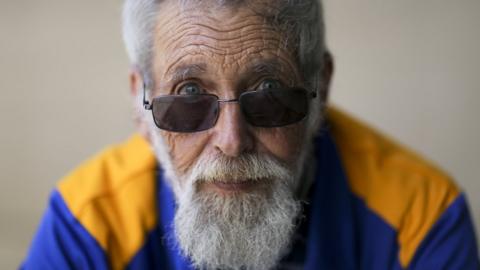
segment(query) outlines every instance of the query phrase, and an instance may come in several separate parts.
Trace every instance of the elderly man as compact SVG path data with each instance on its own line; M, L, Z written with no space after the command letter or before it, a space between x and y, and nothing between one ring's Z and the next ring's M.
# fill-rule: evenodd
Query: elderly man
M383 269L479 269L475 238L465 199L454 184L440 171L348 116L325 106L333 64L324 44L321 6L316 0L190 0L127 0L124 7L124 38L132 66L130 79L139 133L123 144L110 148L81 166L63 180L52 194L49 206L23 266L27 269Z

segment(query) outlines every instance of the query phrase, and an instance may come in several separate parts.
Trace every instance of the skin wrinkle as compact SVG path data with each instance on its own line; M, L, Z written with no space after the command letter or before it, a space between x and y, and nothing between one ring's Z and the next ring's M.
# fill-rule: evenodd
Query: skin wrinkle
M187 50L191 48L202 47L208 48L220 55L228 55L226 54L234 55L244 53L245 49L241 48L235 48L233 49L228 47L228 46L217 48L211 45L202 44L199 40L190 44L183 46L178 49L183 49ZM272 42L268 44L266 40L264 43L263 50L268 49L276 49L278 48L277 43ZM242 40L242 45L247 48L251 46L253 47L258 42L254 40Z
M164 170L168 183L173 189L178 206L174 221L175 235L182 250L199 269L272 269L288 248L300 207L295 191L300 184L305 182L301 178L307 149L311 149L307 142L314 128L310 117L296 124L278 128L260 128L249 125L245 120L238 103L221 103L218 123L209 130L193 133L176 133L159 130L152 121L152 114L145 114L146 136L150 138L156 155ZM179 1L162 1L153 33L146 46L150 52L146 69L141 69L131 77L131 86L137 85L144 79L151 88L150 95L156 91L177 91L187 83L195 83L205 92L215 92L221 99L237 98L240 92L257 89L267 79L279 79L281 84L292 86L313 86L308 90L317 90L318 86L307 72L305 81L303 77L305 64L301 54L295 49L299 42L311 44L309 37L295 31L296 20L301 20L303 11L292 22L292 27L283 22L282 14L264 6L266 13L260 10L249 0L224 2L248 4L250 8L236 5L232 10L228 3L218 9L208 8L203 10L203 3L214 3L209 0L201 1L193 0L189 10L178 6ZM237 182L251 180L249 188L230 192L217 184ZM281 10L294 2L267 0L271 5ZM307 58L313 61L317 58L308 53ZM317 114L316 105L310 114ZM137 93L139 101L141 105L141 93Z
M207 45L198 40L191 43L181 46L177 46L179 53L183 53L190 50L195 51L195 49L199 50L201 54L206 52L198 47L204 47L210 49L215 52L217 52L221 55L232 54L240 54L245 53L244 51L245 49L241 47L240 48L236 48L230 52L231 51L224 52L212 45ZM264 44L258 49L258 53L264 50L277 49L276 55L280 57L286 52L286 48L282 48L285 46L275 46L275 41L279 39L271 39L272 42L267 43L264 38ZM255 40L251 39L243 40L243 47L253 46L255 44ZM232 44L228 44L223 47L230 49L232 46ZM169 70L175 63L174 63L166 70L168 74ZM286 59L282 59L287 63L291 62ZM169 57L176 58L176 54ZM176 44L172 42L172 47ZM296 70L292 67L289 67L293 70ZM178 58L177 62L181 60ZM166 50L170 47L169 45Z
M192 24L187 26L186 25L179 27L175 32L177 33L171 38L176 41L180 37L196 36L201 32L200 29L208 30L214 32L218 34L225 33L227 34L233 31L241 31L241 35L230 38L216 38L212 36L204 35L206 38L210 38L214 40L221 41L234 41L240 38L250 35L254 35L259 32L264 33L271 31L275 31L275 28L265 29L264 25L250 24L240 26L235 28L231 28L223 30L212 27L209 27L204 24L196 23L191 23L192 18L188 18L188 21L184 22ZM244 34L243 31L245 31L248 30L249 34ZM162 33L159 33L159 36L163 36ZM168 46L166 49L170 49Z
M299 74L290 68L285 68L284 65L281 65L282 61L277 61L282 68L280 68L286 71L276 75L281 75L285 78L291 79L289 80L291 81L301 81L301 78ZM172 78L170 78L166 76L160 80L162 81L160 82L172 82ZM227 64L223 64L222 62L222 69L226 69L231 67ZM191 54L185 54L187 55L181 57L181 59L185 58L186 57L191 56ZM277 58L274 60L284 60L281 58ZM232 61L234 62L230 65L234 65L237 61ZM174 65L178 62L173 62L176 63L171 65ZM182 60L178 60L179 63ZM266 60L267 63L270 60ZM258 57L261 58L261 56ZM244 88L246 87L241 87ZM167 91L162 91L165 92Z
M293 67L286 58L277 56L280 52L277 52L276 59L281 60L282 64L287 64L289 67L289 71L293 74L294 74L297 80L297 81L301 81L301 76L298 71L298 70ZM180 57L174 62L170 65L168 67L167 71L168 73L171 69L185 58L189 56L196 55L201 55L205 53L203 52L194 53L190 51L189 51L184 54L184 55ZM271 49L269 48L264 48L256 51L250 52L248 53L251 55L257 54L259 55L266 49ZM166 77L162 78L162 81L170 81L169 77L165 78ZM234 62L240 61L241 59L239 59L234 58L233 61ZM224 68L229 67L224 65L223 65ZM242 55L241 54L241 58L244 56ZM174 57L173 55L172 58Z
M179 39L179 36L185 36L184 32L189 29L193 29L194 33L191 34L196 36L199 31L199 28L209 28L213 31L218 33L221 32L227 32L227 34L234 31L241 30L241 35L238 35L238 38L242 38L244 36L243 31L248 30L251 26L255 27L249 31L253 34L257 33L259 29L255 28L258 24L249 23L249 19L248 21L247 18L258 18L258 15L252 15L247 17L242 21L237 24L242 24L237 28L233 28L228 25L226 25L228 29L223 30L214 27L210 27L204 24L192 22L195 18L205 18L205 16L191 16L189 17L185 16L179 19L181 20L179 29L176 31L176 35L171 39L175 40ZM258 27L267 30L271 32L276 30L275 28L267 26L265 22ZM215 22L219 22L213 18L208 19ZM162 33L159 33L159 37L163 37ZM169 23L170 23L175 20L170 20ZM190 23L192 25L185 26ZM166 27L165 27L165 29L171 29ZM237 39L235 36L233 39ZM221 41L223 39L217 39ZM168 47L165 49L169 49Z
M178 82L186 80L188 78L197 77L201 77L205 72L206 74L206 64L204 63L199 63L201 64L184 65L176 67L175 70L166 75L166 76L171 78L167 80L171 84L177 84Z
M189 55L186 55L181 57L170 65L167 70L167 77L166 75L167 78L170 72L171 74L171 71L170 71L176 64L182 60L182 58L187 56ZM275 49L272 47L265 47L262 49L251 51L248 52L251 54L260 54L263 50L268 49ZM231 56L233 57L241 54L237 53L233 54L226 52L222 54L217 54L220 56ZM276 58L281 60L285 63L282 64L287 64L287 60L283 58L279 57L276 57ZM295 74L295 69L292 68L294 67L290 67L291 72L292 72L299 77L299 74ZM198 45L198 47L201 47L210 48L209 46ZM280 61L276 61L280 64ZM244 51L241 52L244 53ZM174 57L173 55L172 58Z
M227 34L237 31L244 31L242 30L253 28L252 31L257 31L259 30L267 32L268 31L275 31L275 27L269 27L263 24L260 26L254 23L250 23L248 20L251 18L255 18L258 16L250 16L243 18L245 21L232 24L228 25L222 25L229 29L222 29L202 23L193 23L187 27L181 28L180 29L190 30L194 30L204 28L218 33ZM188 17L188 21L191 21L192 17ZM218 21L214 23L223 23ZM225 40L224 38L220 40Z
M216 18L215 15L218 12L229 12L232 14L238 13L238 9L229 6L225 8L215 8L211 9L205 6L197 6L197 7L193 5L188 8L181 9L181 14L191 13L190 14L189 16L177 17L172 16L166 20L170 23L172 18L176 18L179 24L182 25L187 22L191 22L191 19L204 19L207 15L212 24L213 25L221 25L228 26L240 24L249 23L249 19L253 19L255 20L261 17L269 16L269 14L277 14L280 10L277 6L270 3L267 3L271 6L266 5L262 8L260 7L259 3L255 3L255 5L244 4L242 8L248 10L250 13L243 16L241 21L226 22L222 20ZM165 24L165 29L171 29L169 24ZM196 14L191 14L196 11L200 10L202 11ZM162 10L166 10L163 7ZM207 26L210 27L214 28L212 26ZM231 29L234 30L239 30L237 29Z
M178 47L177 42L182 39L178 36L183 34L182 38L183 37L187 36L187 33L183 33L186 32L181 30L176 32L172 38L173 42L166 46L165 50L172 49L169 47L174 46ZM204 33L202 33L202 29L198 29L198 27L194 27L193 33L188 34L198 38L199 36L204 38L206 37ZM220 46L224 43L217 42L222 39L219 39L217 37L215 45L220 45L217 47L232 48L231 43L226 43L226 46ZM244 38L242 33L245 33L248 28L242 28L241 35L235 35L240 37L237 39ZM277 38L272 40L275 44L275 40L276 41L281 44L278 33L275 32ZM274 30L270 27L265 27L265 24L260 24L258 27L267 28L264 32L267 30ZM258 31L248 31L248 35L252 35L258 34ZM219 29L211 27L213 29L217 32L212 34L218 34L218 32L222 32ZM266 44L266 40L270 37L263 37L264 48ZM194 22L189 23L197 26L205 24L199 24ZM280 48L287 46L278 46L278 45L274 47L280 50ZM251 23L246 26L255 26L259 24L255 24ZM183 25L183 28L191 28L194 26L187 26ZM158 37L162 37L164 36L161 31ZM247 38L244 43L244 45L251 45L249 44L245 44L249 39ZM237 51L242 52L242 48L238 48ZM214 45L212 50L218 50ZM231 28L224 31L228 31L231 32ZM205 44L201 44L204 46L209 46ZM188 45L192 45L191 41ZM212 38L212 35L207 37ZM189 46L185 46L184 49L185 49ZM253 30L257 30L255 27ZM279 52L277 55L281 55ZM198 35L201 33L203 35ZM204 18L205 16L201 17ZM191 21L191 19L188 20Z
M273 28L269 29L264 29L266 28L262 25L254 24L247 25L240 27L237 29L232 29L224 30L216 29L212 27L205 27L205 25L201 24L197 24L195 25L200 27L189 27L185 29L186 30L181 32L186 32L198 30L204 28L204 30L210 31L219 34L225 33L226 34L231 32L232 31L240 31L242 34L239 36L231 37L233 38L225 37L226 38L210 37L213 39L221 41L231 41L236 40L242 37L250 35L254 35L258 33L262 33L263 34L268 33L275 30ZM193 36L194 35L199 33L193 32ZM244 31L248 33L244 35ZM196 32L200 32L202 31L198 31ZM181 33L180 31L179 34Z
M197 41L197 43L191 43L187 45L177 47L179 51L180 50L187 51L191 48L197 49L203 51L203 49L208 49L212 51L212 52L221 56L224 56L228 54L225 49L219 48L213 47L215 46L207 45L200 42L202 41Z
M238 91L243 91L253 86L239 88L240 78L252 70L253 63L266 62L276 60L280 70L293 74L293 80L300 86L300 76L295 58L282 41L281 34L265 22L264 18L252 14L249 10L240 8L234 15L223 10L216 14L218 20L214 20L208 15L193 20L190 12L184 12L180 15L167 7L161 15L167 14L171 16L161 16L157 25L154 47L154 80L161 85L163 81L171 82L171 74L176 68L206 62L206 69L199 77L194 79L199 81L201 86L207 83L218 92L220 98L238 98ZM216 126L208 130L189 134L159 131L166 143L174 167L179 175L187 172L199 157L221 153L228 155L237 155L243 152L255 152L267 154L286 164L293 164L296 159L303 140L305 121L284 128L256 128L246 123L238 104L221 105L220 114ZM280 73L273 77L290 78ZM180 31L168 31L168 29L180 29ZM161 23L166 20L168 27ZM243 19L249 18L248 23Z
M258 35L258 33L250 33L251 37L247 36L241 36L236 38L220 40L213 37L212 36L202 35L202 38L210 39L216 41L229 41L234 44L234 41L241 40L243 45L244 45L248 46L249 44L257 42L256 41L254 35ZM276 45L280 42L276 39L272 38L264 38L264 47L268 47L266 46L271 45L273 44ZM222 47L224 48L218 49L212 46L212 49L220 51L224 51L225 49L229 49L229 48L228 44ZM198 34L189 34L184 36L187 36L185 37L192 36L198 37ZM185 48L189 46L187 45L188 46L180 47L179 49ZM198 43L193 43L190 45L198 45ZM244 37L249 37L247 38L242 40L242 38L246 38ZM223 44L218 44L221 45Z
M262 61L252 64L251 67L247 68L248 72L246 74L242 75L237 86L239 93L235 98L244 91L253 90L259 82L259 79L267 77L271 78L278 79L285 85L293 86L295 79L283 67L276 59L271 59L273 60ZM207 71L205 63L197 63L190 65L184 65L174 68L176 69L166 76L172 78L168 80L168 84L165 84L165 88L170 90L169 94L178 94L176 91L176 85L180 83L181 81L192 78L198 78L203 79L204 75ZM209 90L208 93L213 93L218 96L220 95L219 90L210 88L211 83L199 85L204 89Z
M297 141L298 143L294 145L292 153L290 157L284 160L279 160L290 167L292 167L293 162L297 159L299 154L303 148L302 140L305 135L304 129L298 127L303 124L304 120L301 123L284 127L278 128L258 128L254 130L255 136L259 137L267 135L270 135L272 141L277 141L281 142L290 141ZM276 156L274 152L268 151L266 153L272 156Z
M249 16L243 19L245 20L238 23L239 27L235 24L231 25L225 25L224 22L219 22L212 18L214 24L220 24L229 29L221 29L201 23L194 23L193 21L197 19L204 19L206 16L191 16L187 17L185 16L178 19L181 20L180 25L176 30L177 35L172 38L176 38L178 36L182 36L184 32L193 31L197 31L202 28L208 30L219 33L223 33L227 34L236 31L242 31L247 30L253 27L252 32L256 32L260 30L265 31L276 31L275 27L269 27L264 23L260 26L257 24L250 23L248 19L252 17L258 17L256 16ZM172 29L168 28L170 23L175 20L170 20L164 28L167 29ZM164 33L160 32L159 34L160 38ZM259 28L255 28L256 25Z
M173 156L174 153L181 152L183 153L183 159L172 159L173 164L177 170L179 174L185 174L191 168L197 157L208 153L203 153L204 148L200 147L206 143L208 139L208 134L199 134L202 133L207 133L206 131L202 132L198 132L197 136L191 136L188 134L178 133L177 136L168 136L168 132L161 131L166 139L170 149L170 156ZM189 145L188 149L184 149L179 145L178 145L180 149L176 149L177 145L174 140L181 140L186 144L184 145Z
M252 38L254 38L259 34L263 35L267 35L272 33L273 29L266 29L261 25L253 25L248 26L244 26L243 28L235 30L228 30L228 32L233 31L240 32L240 34L232 37L218 37L219 34L223 34L222 32L215 29L205 29L199 28L195 29L198 31L191 32L187 32L188 34L195 35L201 34L203 37L212 39L218 42L226 42L230 41L230 43L225 43L228 44L233 43L243 39L247 41ZM273 36L264 36L263 38L264 40L271 39L275 41L281 40L279 36ZM217 35L216 37L210 36L204 33L212 33L213 35ZM189 35L184 35L187 37Z

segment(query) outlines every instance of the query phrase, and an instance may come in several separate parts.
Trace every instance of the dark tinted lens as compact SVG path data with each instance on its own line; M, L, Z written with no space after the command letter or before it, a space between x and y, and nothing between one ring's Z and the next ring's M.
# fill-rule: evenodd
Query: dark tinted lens
M158 127L165 130L177 132L192 132L205 130L214 126L218 115L218 106L217 97L212 95L186 95L184 96L165 96L154 98L152 103L153 107L152 110L155 122Z
M241 107L248 122L254 126L269 127L283 126L295 123L301 120L307 115L308 109L308 100L306 90L298 88L291 88L289 89L271 89L247 92L241 95L240 98Z

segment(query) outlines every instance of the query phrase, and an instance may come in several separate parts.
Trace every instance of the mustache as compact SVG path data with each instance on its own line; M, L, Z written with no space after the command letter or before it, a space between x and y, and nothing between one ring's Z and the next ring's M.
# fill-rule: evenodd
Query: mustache
M204 157L199 159L192 168L188 177L190 183L201 182L213 182L217 181L226 182L238 182L247 180L254 181L280 179L289 179L293 178L293 172L289 167L267 154L249 153L245 153L238 157L228 157L224 155L216 155Z

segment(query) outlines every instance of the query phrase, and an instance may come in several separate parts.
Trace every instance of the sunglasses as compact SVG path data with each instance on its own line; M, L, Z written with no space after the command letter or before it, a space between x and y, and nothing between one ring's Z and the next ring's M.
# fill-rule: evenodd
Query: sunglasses
M159 128L163 130L175 132L196 132L206 130L212 128L216 123L219 115L220 107L220 103L239 103L242 112L246 120L250 125L258 127L280 127L296 123L305 118L308 113L309 104L309 100L316 97L316 93L308 91L302 88L289 88L267 89L255 91L248 91L244 92L236 99L221 99L217 96L212 94L176 95L164 95L153 98L151 103L145 99L145 93L146 89L144 84L143 102L145 110L151 110L155 124Z

